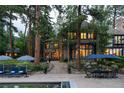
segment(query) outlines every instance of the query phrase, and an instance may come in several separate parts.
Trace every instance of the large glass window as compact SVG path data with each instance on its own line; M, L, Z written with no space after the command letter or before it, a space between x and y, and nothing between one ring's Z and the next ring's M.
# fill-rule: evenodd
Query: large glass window
M114 36L114 42L112 43L117 44L124 44L124 36Z
M91 39L91 35L92 34L88 33L88 39Z
M76 39L76 33L73 33L73 39Z
M95 39L95 34L93 33L86 33L82 32L80 35L80 38L83 39ZM77 35L76 37L76 32L69 32L68 35L70 39L76 39Z
M93 45L89 44L83 44L81 45L80 46L80 56L83 57L87 56L88 55L93 53Z
M72 33L70 32L69 31L68 36L71 40L72 38Z
M81 33L81 39L87 39L87 33Z
M95 39L95 34L93 33L81 33L81 39Z
M94 33L88 33L88 39L96 39L94 37Z
M94 33L91 33L91 39L95 39Z
M49 48L49 44L47 42L45 45L46 50L47 49Z
M121 44L121 36L118 36L117 42L119 43L117 44Z
M58 43L54 43L54 48L58 48Z
M80 50L81 48L85 49L85 45L80 45Z
M56 50L53 52L52 51L51 58L53 60L59 60L60 58L60 53L58 49Z
M83 39L83 33L81 33L81 39Z
M85 33L83 33L83 39L87 39L87 34Z
M112 54L118 56L123 56L122 52L122 48L113 48L115 49L108 48L107 50L106 48L105 54Z
M117 36L114 36L114 43L117 44Z
M124 44L124 36L122 36L122 44Z
M69 32L68 35L70 39L76 39L76 33L74 32Z

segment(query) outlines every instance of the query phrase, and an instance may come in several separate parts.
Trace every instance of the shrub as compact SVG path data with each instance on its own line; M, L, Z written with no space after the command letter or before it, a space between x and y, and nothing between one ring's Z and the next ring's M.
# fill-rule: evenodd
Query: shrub
M22 62L15 60L8 60L4 61L0 61L0 64L11 65L31 65L33 63L29 62L24 61L26 62Z
M42 65L42 69L45 74L47 73L48 69L49 65L48 67L48 64L44 63Z
M119 63L115 63L117 64L119 68L124 68L124 62L117 62Z
M66 59L63 59L63 62L68 62L68 58L64 58Z
M41 57L40 61L42 62L46 62L47 61L46 58L42 57Z
M37 72L38 71L42 71L42 67L41 64L33 64L31 68L31 71Z
M6 61L0 61L0 64L9 65L14 65L18 66L23 65L27 65L27 69L30 71L35 72L40 71L44 71L46 74L49 66L47 63L44 63L36 64L29 62L24 61L26 62L20 62L16 60L8 60Z

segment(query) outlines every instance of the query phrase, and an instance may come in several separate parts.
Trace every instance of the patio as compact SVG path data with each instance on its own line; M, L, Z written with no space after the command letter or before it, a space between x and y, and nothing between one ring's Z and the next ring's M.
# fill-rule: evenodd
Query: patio
M120 75L120 74L118 75L119 77L115 79L109 79L93 78L85 78L85 74L46 74L36 73L30 76L25 78L26 77L15 78L17 77L7 78L8 77L4 78L0 77L0 81L1 83L4 82L53 82L57 81L55 82L60 81L71 81L75 82L75 83L78 89L79 88L124 88L124 75Z

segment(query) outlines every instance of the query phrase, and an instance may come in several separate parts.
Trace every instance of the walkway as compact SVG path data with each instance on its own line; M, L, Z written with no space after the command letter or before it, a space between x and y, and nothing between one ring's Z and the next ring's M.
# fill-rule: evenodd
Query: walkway
M50 74L67 74L67 64L65 63L61 63L58 61L51 61L51 65L52 63L54 65L53 69L49 72L47 73Z

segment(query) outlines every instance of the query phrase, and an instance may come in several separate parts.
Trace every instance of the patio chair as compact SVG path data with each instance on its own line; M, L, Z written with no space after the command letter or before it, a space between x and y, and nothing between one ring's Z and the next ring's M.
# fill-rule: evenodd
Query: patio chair
M9 72L6 74L11 77L16 76L20 76L19 72L18 74L19 68L15 66L11 66Z
M94 78L100 78L102 74L101 71L102 70L97 69L93 71L92 70L92 74Z
M27 78L27 66L26 65L24 66L19 66L18 73L20 75L25 75Z
M117 78L118 70L116 69L112 69L111 76L109 77L113 78Z
M4 65L0 65L0 76L3 76L4 74Z
M105 70L103 71L102 72L103 76L102 74L103 78L109 78L110 76L110 71Z
M118 70L118 66L116 65L112 65L111 68L112 69L111 78L117 78Z

